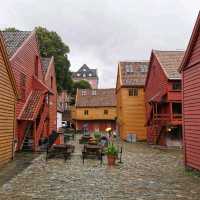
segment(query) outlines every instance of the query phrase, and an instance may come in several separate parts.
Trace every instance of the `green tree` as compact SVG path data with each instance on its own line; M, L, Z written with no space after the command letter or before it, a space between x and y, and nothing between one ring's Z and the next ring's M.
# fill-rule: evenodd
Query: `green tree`
M73 95L75 95L78 87L79 90L80 89L91 89L91 86L89 82L84 80L79 80L81 81L74 82L73 85Z
M7 27L9 28L5 28L4 31L9 31L11 32L20 31L14 27Z
M63 42L61 38L57 33L53 31L49 31L45 28L41 27L36 27L36 31L39 42L41 56L45 57L49 57L54 56L55 66L56 71L57 87L58 91L65 90L69 91L67 92L72 92L73 88L73 82L71 77L71 73L69 70L70 67L70 63L68 59L69 47Z

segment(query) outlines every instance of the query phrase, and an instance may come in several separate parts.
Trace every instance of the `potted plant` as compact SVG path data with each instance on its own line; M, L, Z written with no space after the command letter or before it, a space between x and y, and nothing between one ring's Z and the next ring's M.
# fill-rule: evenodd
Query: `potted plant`
M94 132L94 138L95 138L98 143L101 137L101 133L99 132Z
M117 158L118 152L118 150L116 146L112 143L111 144L110 143L106 149L106 152L105 152L107 156L108 164L110 166L115 165L115 162Z

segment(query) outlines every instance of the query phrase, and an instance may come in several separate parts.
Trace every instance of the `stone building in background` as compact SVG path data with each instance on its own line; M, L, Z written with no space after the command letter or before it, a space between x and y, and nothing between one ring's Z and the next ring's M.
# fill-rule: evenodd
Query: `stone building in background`
M98 79L97 69L90 69L85 63L77 72L73 72L72 75L73 80L76 81L85 80L89 82L92 88L92 89L96 89L98 88L98 84L99 78Z

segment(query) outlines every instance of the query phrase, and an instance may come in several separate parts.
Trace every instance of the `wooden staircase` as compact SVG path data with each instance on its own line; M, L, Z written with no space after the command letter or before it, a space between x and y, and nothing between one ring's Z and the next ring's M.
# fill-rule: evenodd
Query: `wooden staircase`
M33 138L33 124L31 123L30 122L27 126L26 130L25 131L24 139L21 146L20 150L25 151L33 151L33 141L34 143Z

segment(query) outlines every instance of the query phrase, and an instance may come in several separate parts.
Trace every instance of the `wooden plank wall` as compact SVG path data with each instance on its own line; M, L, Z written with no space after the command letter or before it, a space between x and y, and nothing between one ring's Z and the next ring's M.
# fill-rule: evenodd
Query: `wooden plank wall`
M14 132L15 108L15 96L8 72L3 58L1 48L0 49L0 72L1 70L0 77L0 165L2 165L9 161L13 156L13 143L14 135L13 130Z

